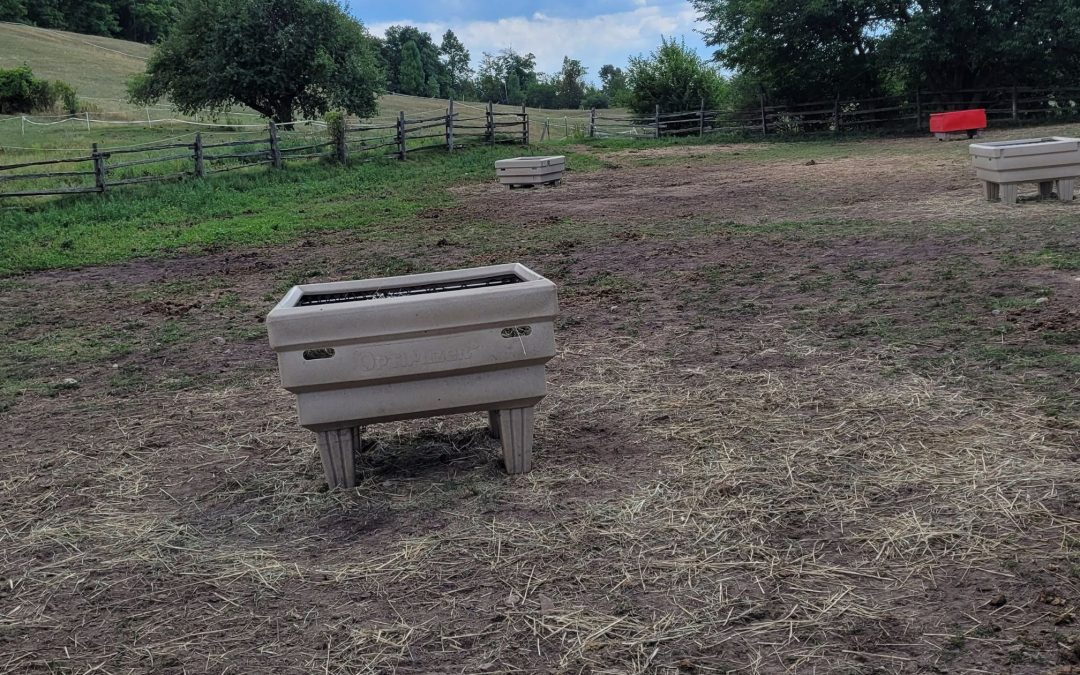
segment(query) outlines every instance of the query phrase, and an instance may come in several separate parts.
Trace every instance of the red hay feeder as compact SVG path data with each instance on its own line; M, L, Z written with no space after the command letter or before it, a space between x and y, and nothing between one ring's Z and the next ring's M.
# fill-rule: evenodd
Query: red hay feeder
M940 140L963 134L968 138L973 138L979 130L987 128L987 119L985 109L970 109L934 114L930 115L930 130Z

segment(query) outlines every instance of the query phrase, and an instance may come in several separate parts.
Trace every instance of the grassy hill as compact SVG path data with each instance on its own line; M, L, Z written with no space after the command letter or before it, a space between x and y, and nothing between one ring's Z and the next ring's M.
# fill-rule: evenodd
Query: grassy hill
M124 96L126 79L142 70L152 48L143 44L108 38L38 28L16 24L0 23L0 68L10 68L26 63L31 67L36 75L52 80L63 80L75 87L82 96L90 98L120 99Z

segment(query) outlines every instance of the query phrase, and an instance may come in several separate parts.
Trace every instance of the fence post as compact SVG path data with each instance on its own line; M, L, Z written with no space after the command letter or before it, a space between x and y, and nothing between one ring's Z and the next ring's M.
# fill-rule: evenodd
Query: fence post
M595 138L596 122L596 111L595 107L591 107L590 111L590 115L589 138Z
M106 168L103 155L99 151L97 143L92 143L92 157L95 185L99 192L105 193L107 187Z
M759 90L760 113L761 119L761 130L763 135L767 135L768 132L767 117L764 92Z
M840 109L839 94L837 94L834 100L833 113L834 129L834 133L841 133L841 122Z
M398 129L397 129L399 152L399 160L405 161L407 156L406 143L406 132L405 115L404 111L399 111L399 115L397 125Z
M916 129L921 131L922 125L922 110L921 91L917 89L916 94Z
M343 111L342 116L338 126L334 137L337 160L343 165L347 164L348 155L347 138L347 119Z
M494 122L493 105L489 100L486 111L486 139L491 146L495 145L495 131Z
M91 129L90 118L90 114L88 110L85 114L85 119L87 127L88 133Z
M25 136L25 131L26 117L22 115L21 119L21 123L22 135Z
M201 133L196 133L195 140L193 148L194 154L195 174L197 178L205 178L205 170L202 138L201 137Z
M569 138L568 125L568 117L564 115L564 139Z
M702 96L700 107L699 120L699 137L703 137L704 133L705 109L705 100Z
M455 114L454 109L454 100L451 98L448 103L446 127L446 140L449 153L454 151L454 118Z
M275 169L282 169L282 158L279 145L276 125L272 119L268 123L270 150L272 164Z
M1016 85L1013 85L1011 93L1011 110L1012 120L1014 121L1018 120L1018 108L1017 93L1017 89Z
M655 127L654 132L654 138L660 138L661 134L660 129L660 105L656 103L655 108L654 123Z
M529 118L525 104L523 102L522 107L523 140L523 145L528 146L530 143L530 137Z

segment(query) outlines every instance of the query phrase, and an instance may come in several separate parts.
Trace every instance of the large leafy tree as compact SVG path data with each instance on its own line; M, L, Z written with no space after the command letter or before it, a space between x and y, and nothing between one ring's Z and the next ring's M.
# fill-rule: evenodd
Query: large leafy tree
M399 73L400 81L398 90L405 94L421 96L426 93L424 71L418 46L412 41L407 41L402 49L401 62Z
M716 58L723 65L753 78L777 100L802 100L840 96L867 97L880 86L875 53L885 27L899 4L893 0L692 0L708 27L705 32L706 42L716 47Z
M447 30L443 35L440 50L446 74L447 95L452 97L460 94L471 73L470 66L470 54L463 44L451 30Z
M411 41L419 53L422 74L425 84L431 76L441 83L446 79L444 64L440 59L440 49L430 34L412 26L394 25L387 29L381 44L380 55L386 71L386 81L389 91L406 93L404 87L402 69L404 62L406 47Z
M177 26L151 56L145 73L128 84L132 100L145 105L166 97L185 114L204 110L217 113L241 103L276 121L289 124L298 112L309 117L319 116L331 109L342 109L362 117L374 113L382 76L377 66L373 42L360 23L348 16L333 0L189 0Z
M1017 85L1045 86L1074 85L1080 68L1080 3L1072 0L836 0L692 0L707 25L706 38L722 64L738 72L743 82L754 82L776 100L807 100L827 97L864 98L885 90L911 91L917 88L949 91Z
M165 37L180 15L179 0L114 0L120 32L119 36L132 41L154 43Z
M0 21L14 22L20 23L29 21L29 17L26 0L0 0Z
M605 64L598 72L602 87L601 91L607 98L610 105L621 107L629 106L630 94L625 73L622 69L610 64Z
M563 108L576 109L580 107L585 96L586 87L584 80L587 70L582 64L580 60L572 59L564 56L562 68L556 77L558 105Z
M725 83L715 69L681 41L662 39L661 45L648 57L631 57L626 81L630 90L629 107L637 113L652 113L657 105L665 112L692 110L697 108L703 101L707 107L718 107L724 95Z
M476 84L479 96L485 100L498 103L520 104L528 91L539 82L540 77L535 68L535 55L530 53L522 55L509 48L502 50L497 54L484 53L478 71Z
M1017 85L1042 86L1075 85L1080 68L1080 3L1069 0L921 0L915 3L898 5L893 30L883 41L884 69L909 88L922 87L934 90L950 90Z

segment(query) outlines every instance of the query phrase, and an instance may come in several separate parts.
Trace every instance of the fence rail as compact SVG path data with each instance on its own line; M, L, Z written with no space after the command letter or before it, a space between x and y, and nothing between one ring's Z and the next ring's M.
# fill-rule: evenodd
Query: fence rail
M370 159L389 157L405 160L409 152L442 148L448 151L479 144L492 145L499 143L529 144L529 115L523 105L520 112L498 112L489 103L482 116L467 119L483 124L462 125L451 100L444 114L407 119L403 110L394 124L368 124L346 125L339 138L303 136L293 139L288 126L268 122L265 137L204 143L202 133L196 133L192 143L163 143L111 150L92 145L89 155L0 165L0 199L88 193L104 193L119 186L193 178L202 179L212 174L266 165L282 168L285 162L312 159L332 159L345 164L361 154ZM57 165L75 165L64 170L42 170Z

